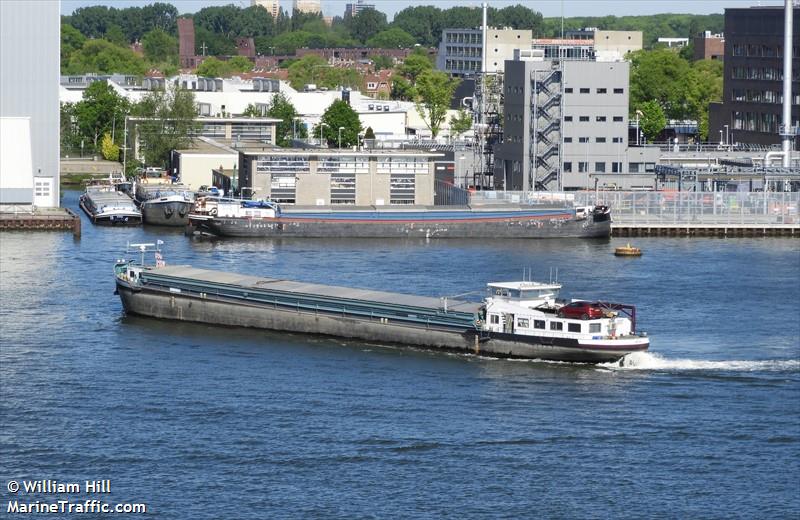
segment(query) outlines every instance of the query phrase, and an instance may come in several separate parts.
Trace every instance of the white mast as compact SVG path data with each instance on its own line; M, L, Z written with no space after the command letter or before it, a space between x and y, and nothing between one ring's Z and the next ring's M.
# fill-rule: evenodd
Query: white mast
M792 143L794 139L792 128L791 112L792 94L792 52L793 30L793 0L785 0L784 42L783 49L783 87L782 120L782 137L783 167L787 168L791 166L791 157Z

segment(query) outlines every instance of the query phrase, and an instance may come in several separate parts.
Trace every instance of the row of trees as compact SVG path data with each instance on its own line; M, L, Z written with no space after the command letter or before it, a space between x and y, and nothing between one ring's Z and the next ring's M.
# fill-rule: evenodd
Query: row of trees
M639 113L641 127L647 138L652 140L665 126L667 119L694 120L698 121L698 132L702 141L708 138L708 117L709 103L722 100L723 74L723 65L721 61L713 60L702 60L691 63L673 51L664 49L647 50L631 53L630 98L631 117L635 117Z
M136 124L141 141L141 150L148 165L166 166L172 150L183 148L191 144L196 124L194 120L197 114L193 92L177 88L150 92L137 103L132 103L103 81L98 81L91 84L84 92L82 100L76 103L61 103L61 147L66 150L80 150L84 153L101 154L105 159L117 161L121 160L121 151L125 145L126 123L128 115L145 119ZM135 160L128 160L129 171L139 165Z

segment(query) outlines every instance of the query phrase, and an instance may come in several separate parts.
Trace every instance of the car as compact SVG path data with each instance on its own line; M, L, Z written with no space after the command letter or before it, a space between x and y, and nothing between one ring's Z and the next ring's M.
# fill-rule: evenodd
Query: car
M585 320L589 319L602 318L604 313L599 303L595 302L581 301L575 301L562 306L558 311L558 316L564 318L581 319Z

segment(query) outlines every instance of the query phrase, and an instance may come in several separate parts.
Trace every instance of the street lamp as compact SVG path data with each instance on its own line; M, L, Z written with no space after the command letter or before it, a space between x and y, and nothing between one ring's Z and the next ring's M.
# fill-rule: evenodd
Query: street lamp
M725 137L725 142L726 146L730 146L729 133L729 125L725 124L727 125L724 125L726 138Z
M326 123L322 122L320 122L320 147L322 146L323 128L324 127L328 126Z
M639 119L642 114L643 116L643 114L640 110L636 110L636 145L639 146L640 144L640 132Z
M719 130L720 136L720 145L722 146L724 142L723 139L723 130L721 129Z
M338 146L340 150L342 145L341 143L342 135L342 130L346 129L344 128L346 127L340 126L338 129Z

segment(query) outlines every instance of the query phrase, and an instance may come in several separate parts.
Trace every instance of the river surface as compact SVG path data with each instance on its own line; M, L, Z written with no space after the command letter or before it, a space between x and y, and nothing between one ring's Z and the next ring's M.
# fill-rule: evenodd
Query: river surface
M83 216L83 234L7 232L0 234L0 473L3 514L10 500L52 502L60 500L146 503L152 518L799 518L800 500L800 241L793 239L635 239L646 253L639 259L618 259L611 254L624 240L417 240L194 240L171 228L96 228ZM113 260L125 256L126 242L163 240L165 261L258 275L438 296L482 291L486 282L519 279L529 267L535 278L548 280L557 267L564 296L598 298L637 304L638 327L651 335L651 352L626 360L624 367L500 360L287 334L170 322L125 315L113 288ZM70 482L110 479L111 494L54 495L6 491L10 479ZM77 192L65 192L64 205L77 209Z

